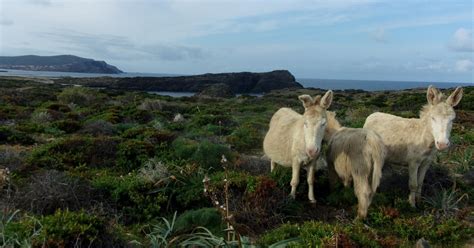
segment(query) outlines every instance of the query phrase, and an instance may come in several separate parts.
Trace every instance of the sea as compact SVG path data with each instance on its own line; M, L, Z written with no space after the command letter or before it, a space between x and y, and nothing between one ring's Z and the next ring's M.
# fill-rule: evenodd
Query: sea
M296 81L303 85L306 88L312 87L313 88L340 90L346 90L350 89L370 91L399 90L417 88L425 88L430 85L434 85L438 88L453 88L459 86L474 86L474 82L467 83L465 82L434 82L400 81L376 80L358 80L336 79L297 78ZM35 71L29 71L5 69L0 69L0 76L40 77L49 78L72 77L162 77L185 76L187 75L152 73L148 73L128 72L117 74L80 73L68 72ZM190 92L168 92L163 91L159 92L149 92L151 93L176 97L191 96L196 93Z

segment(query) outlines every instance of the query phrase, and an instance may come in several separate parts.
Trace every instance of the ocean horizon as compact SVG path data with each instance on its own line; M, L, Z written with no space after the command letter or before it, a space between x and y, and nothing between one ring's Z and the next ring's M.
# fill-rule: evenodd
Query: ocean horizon
M347 79L329 79L307 78L296 78L296 81L303 85L306 88L316 88L338 90L350 90L348 89L371 91L396 90L419 88L425 88L431 85L433 85L439 88L451 88L459 86L474 86L474 82L469 83L463 82L458 83L454 82L432 82L410 81L373 80ZM87 73L67 72L43 71L28 71L22 70L0 69L0 76L38 77L50 78L71 77L163 77L186 76L191 76L189 75L176 74L154 73L125 72L118 74Z

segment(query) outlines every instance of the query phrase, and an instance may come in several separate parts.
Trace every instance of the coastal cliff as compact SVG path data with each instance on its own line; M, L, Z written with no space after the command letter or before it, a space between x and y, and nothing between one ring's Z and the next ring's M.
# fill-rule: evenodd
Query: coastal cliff
M90 73L117 74L123 72L116 67L111 65L110 65L103 61L99 61L91 59L70 55L46 56L28 55L23 56L0 56L0 68L5 69L25 70L32 71L50 71L67 72Z
M287 70L277 70L272 72L254 73L250 72L206 74L189 76L165 77L141 77L119 78L104 77L98 78L62 78L54 81L58 83L82 85L92 87L103 87L111 89L131 90L152 91L196 92L200 92L204 89L212 85L226 84L232 92L237 94L248 93L261 93L268 92L272 90L290 88L303 88L303 86L295 81L295 77Z

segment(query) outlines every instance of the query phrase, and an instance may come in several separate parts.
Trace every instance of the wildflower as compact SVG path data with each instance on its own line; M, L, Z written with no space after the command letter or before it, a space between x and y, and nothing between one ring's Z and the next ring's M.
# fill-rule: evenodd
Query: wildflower
M221 163L227 163L227 159L226 159L225 155L222 155Z

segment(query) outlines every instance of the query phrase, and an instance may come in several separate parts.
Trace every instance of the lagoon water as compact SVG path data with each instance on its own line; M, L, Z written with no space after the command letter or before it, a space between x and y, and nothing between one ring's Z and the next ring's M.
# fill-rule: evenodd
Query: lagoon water
M474 82L467 83L445 82L425 82L403 81L364 80L351 80L329 79L319 79L297 78L296 81L300 83L305 87L311 87L315 88L339 90L350 89L357 89L369 91L390 90L396 90L416 88L425 88L431 84L439 88L450 88L458 86L474 86ZM61 72L39 71L26 71L20 70L0 69L0 76L11 76L34 77L45 77L49 78L70 77L141 77L160 77L181 76L174 74L142 73L135 73L107 74L85 73ZM152 92L162 95L168 95L176 97L189 96L195 94L190 92Z

